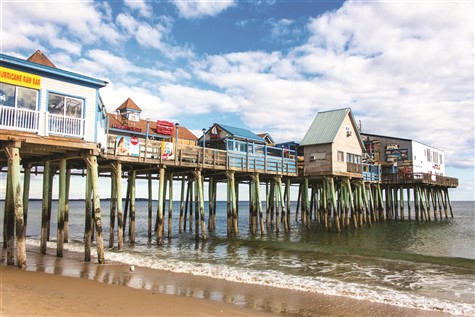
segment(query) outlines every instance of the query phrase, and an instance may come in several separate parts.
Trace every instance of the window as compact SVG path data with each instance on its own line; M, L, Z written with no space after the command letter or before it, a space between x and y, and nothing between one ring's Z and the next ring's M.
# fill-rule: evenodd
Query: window
M35 111L37 108L37 90L16 86L4 83L0 83L0 106L14 107L29 110Z
M439 163L438 157L439 158L438 152L434 151L433 152L433 162L437 164Z
M347 153L347 162L350 163L361 164L362 161L360 160L362 159L361 155L351 154L352 153Z
M338 162L344 162L344 152L340 151L338 151L337 154L337 158Z
M440 160L439 161L441 162L439 162L442 166L443 162L442 154L439 155Z
M48 109L49 113L68 117L77 118L82 118L83 100L53 93L48 93Z
M427 149L426 152L427 161L430 162L431 162L431 153L430 149Z

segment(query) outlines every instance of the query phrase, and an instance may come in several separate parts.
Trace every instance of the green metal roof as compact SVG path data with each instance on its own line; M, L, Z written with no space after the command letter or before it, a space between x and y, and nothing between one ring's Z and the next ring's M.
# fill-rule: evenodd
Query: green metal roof
M332 110L318 113L306 134L302 141L300 145L302 146L311 145L333 143L336 136L345 118L349 114L355 128L356 128L355 120L354 119L350 108L344 108L342 109Z

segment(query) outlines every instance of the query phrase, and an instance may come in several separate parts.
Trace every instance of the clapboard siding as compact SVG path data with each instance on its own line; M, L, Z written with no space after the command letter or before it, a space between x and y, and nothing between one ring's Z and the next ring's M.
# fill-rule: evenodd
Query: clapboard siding
M83 117L85 121L84 141L94 142L95 132L96 127L95 123L97 108L97 90L94 88L87 87L80 85L54 79L46 77L42 77L42 84L40 96L40 109L42 113L43 120L40 120L40 131L44 134L46 133L46 129L44 117L44 113L48 111L48 93L52 92L68 96L79 98L84 100Z

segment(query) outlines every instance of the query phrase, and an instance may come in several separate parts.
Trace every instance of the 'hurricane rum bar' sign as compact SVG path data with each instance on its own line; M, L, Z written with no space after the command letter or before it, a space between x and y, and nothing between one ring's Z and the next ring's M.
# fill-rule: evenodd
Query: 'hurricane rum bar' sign
M34 89L41 89L41 77L36 75L7 68L3 67L0 67L0 81L4 83L13 84L11 85L21 86Z

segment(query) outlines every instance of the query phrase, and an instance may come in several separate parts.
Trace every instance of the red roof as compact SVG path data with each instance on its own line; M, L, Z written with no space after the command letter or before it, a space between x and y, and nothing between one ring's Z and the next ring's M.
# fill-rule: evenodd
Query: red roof
M27 60L28 61L50 67L56 68L56 66L39 50L38 50L30 56Z
M123 104L119 106L116 110L129 109L140 111L142 111L142 109L141 108L137 106L135 102L130 99L132 98L128 98Z
M186 127L180 126L178 128L178 138L186 140L197 141L197 137L190 131ZM147 121L142 119L136 122L129 120L126 126L141 129L141 133L146 133ZM121 115L112 113L108 113L109 121L109 127L116 126L122 126ZM157 121L149 121L149 129L148 134L159 134L156 129ZM170 137L175 138L175 126L173 129L173 133ZM128 133L134 134L133 130Z

